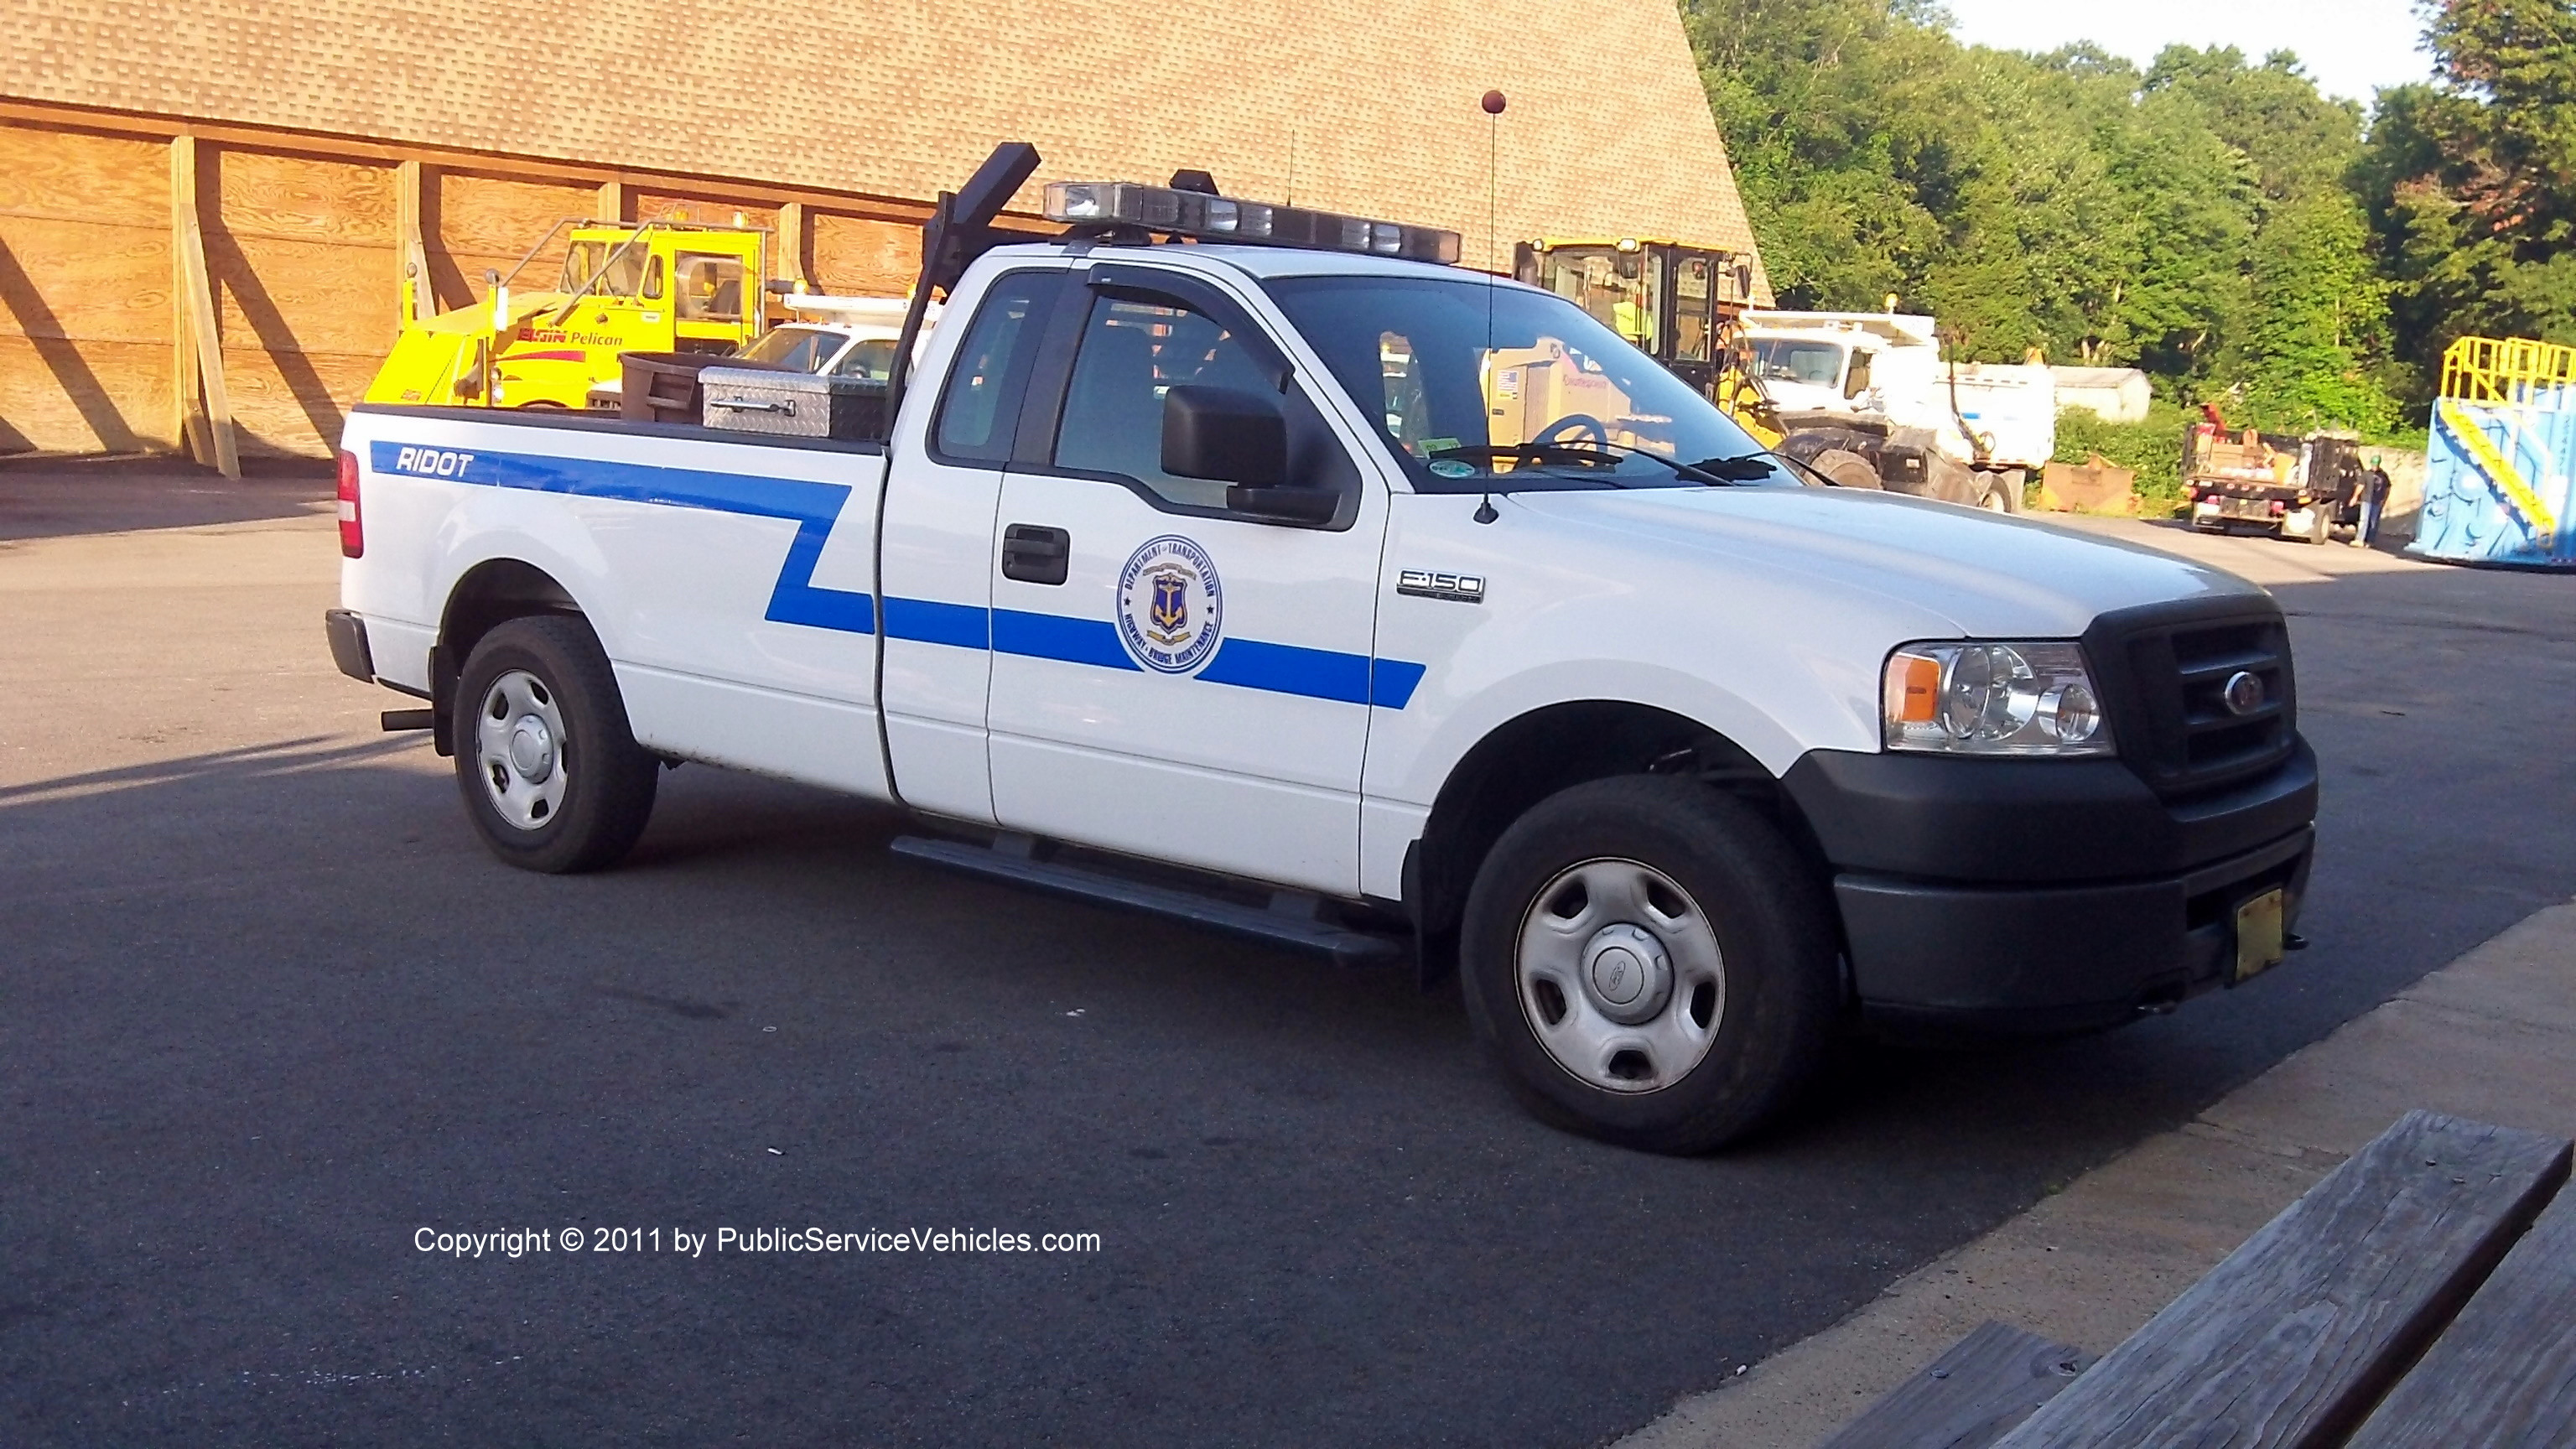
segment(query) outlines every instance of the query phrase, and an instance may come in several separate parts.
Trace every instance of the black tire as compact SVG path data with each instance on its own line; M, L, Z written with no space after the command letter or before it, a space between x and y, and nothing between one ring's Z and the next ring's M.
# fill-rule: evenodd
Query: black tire
M1987 511L2018 515L2024 511L2025 474L2020 470L2016 469L1984 475L1984 495L1979 504Z
M1823 885L1771 824L1743 803L1694 781L1631 775L1574 786L1541 802L1507 829L1483 862L1471 889L1460 942L1464 993L1474 1026L1524 1106L1550 1124L1635 1148L1670 1154L1702 1154L1745 1136L1789 1104L1815 1071L1835 1033L1838 1003L1836 938ZM1688 1010L1709 1038L1704 1056L1664 1081L1650 1074L1617 1091L1578 1076L1543 1040L1535 1014L1558 1013L1555 1027L1575 1019L1562 991L1523 976L1522 944L1545 910L1572 924L1563 941L1590 928L1584 979L1598 985L1594 956L1608 932L1632 927L1613 909L1595 926L1589 903L1567 918L1559 899L1575 871L1641 866L1681 889L1679 905L1700 914L1718 946L1718 985L1706 1019L1682 992L1679 956L1668 968L1668 1013ZM1606 1025L1607 1039L1663 1029ZM1619 1054L1652 1066L1648 1053L1613 1053L1606 1066L1615 1077Z
M1857 453L1838 448L1821 451L1809 462L1809 466L1826 478L1835 486L1856 489L1883 490L1884 484L1876 469L1867 458Z
M611 866L627 854L649 821L656 790L659 761L635 743L610 665L587 622L575 616L547 615L512 619L494 627L477 642L459 678L451 722L451 746L466 811L493 854L513 866L542 873L582 872ZM507 735L504 753L495 759L484 747L487 706L496 706L490 722L513 731L542 711L528 762L546 765L541 785L519 769L519 736ZM521 819L510 813L513 792L530 798ZM518 722L507 719L513 709L529 710Z

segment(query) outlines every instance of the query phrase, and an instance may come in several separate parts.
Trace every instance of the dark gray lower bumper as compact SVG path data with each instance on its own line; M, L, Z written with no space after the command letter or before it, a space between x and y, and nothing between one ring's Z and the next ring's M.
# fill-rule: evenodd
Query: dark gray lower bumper
M369 642L363 619L352 611L334 608L325 612L325 623L332 657L339 670L350 677L371 683L375 681Z
M2285 889L2285 921L2295 922L2315 848L2313 828L2304 826L2266 845L2180 874L2142 880L2045 887L1966 886L1856 873L1838 875L1834 884L1863 1015L1883 1025L2015 1034L2075 1031L2113 1025L2232 980L2236 906L2274 886Z

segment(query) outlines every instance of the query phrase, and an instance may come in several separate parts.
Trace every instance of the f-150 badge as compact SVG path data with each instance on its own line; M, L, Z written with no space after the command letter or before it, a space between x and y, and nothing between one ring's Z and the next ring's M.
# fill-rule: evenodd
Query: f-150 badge
M1222 589L1213 561L1202 547L1186 537L1167 535L1148 540L1133 553L1119 575L1117 623L1122 642L1132 658L1147 671L1178 675L1194 673L1208 661L1219 643L1222 619Z
M1425 570L1405 569L1400 571L1397 590L1400 594L1469 603L1482 603L1485 593L1485 581L1482 576Z

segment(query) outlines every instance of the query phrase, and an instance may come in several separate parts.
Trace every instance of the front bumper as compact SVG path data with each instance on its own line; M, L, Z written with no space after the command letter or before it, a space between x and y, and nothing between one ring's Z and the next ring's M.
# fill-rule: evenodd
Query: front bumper
M1783 779L1830 863L1854 990L1865 1017L1884 1026L1984 1033L2054 1033L2110 1026L2233 980L2235 907L2271 888L2284 890L2284 924L2296 923L2315 846L2316 760L2303 741L2278 771L2219 795L2174 805L2160 800L2118 762L2010 762L1814 752Z

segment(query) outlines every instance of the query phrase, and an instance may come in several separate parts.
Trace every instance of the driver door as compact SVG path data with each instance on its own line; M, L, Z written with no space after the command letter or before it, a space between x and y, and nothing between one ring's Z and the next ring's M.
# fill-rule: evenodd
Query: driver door
M994 815L1004 827L1340 895L1358 891L1359 790L1370 715L1377 572L1388 510L1383 481L1354 464L1350 441L1291 374L1279 349L1243 301L1195 275L1129 263L1096 266L1059 335L1072 356L1060 403L1034 427L1024 420L1020 447L1002 481L996 548L989 737ZM1332 520L1312 527L1263 520L1229 509L1225 484L1165 473L1160 454L1164 395L1184 383L1277 398L1288 418L1291 483L1339 493Z

